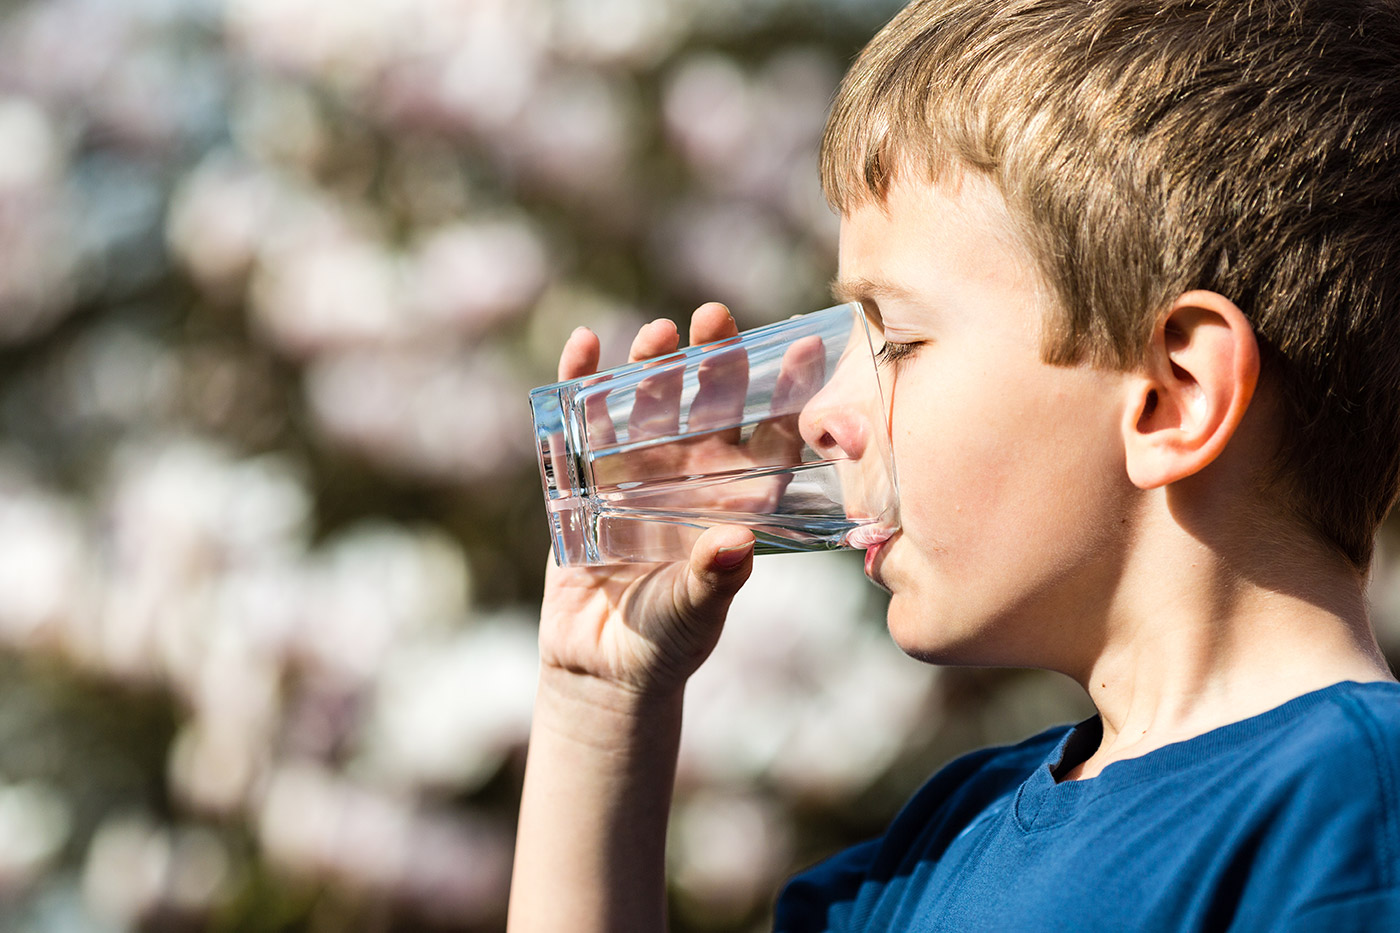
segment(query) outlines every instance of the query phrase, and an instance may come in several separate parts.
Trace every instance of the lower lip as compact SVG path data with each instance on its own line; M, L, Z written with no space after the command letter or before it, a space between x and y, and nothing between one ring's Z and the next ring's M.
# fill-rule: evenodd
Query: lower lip
M897 530L881 525L863 525L851 530L844 541L847 547L864 548L866 552L865 565L865 574L883 588L889 589L877 573L876 563L882 550L893 536L897 534Z
M876 569L876 563L881 552L884 547L886 542L880 542L866 550L864 569L866 576L882 588L889 589L879 575Z

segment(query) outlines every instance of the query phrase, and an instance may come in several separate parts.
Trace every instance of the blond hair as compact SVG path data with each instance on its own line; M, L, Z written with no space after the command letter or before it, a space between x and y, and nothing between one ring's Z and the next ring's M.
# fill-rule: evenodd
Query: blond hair
M1400 469L1400 199L1400 9L1396 3L1329 0L915 0L864 49L837 94L822 144L822 181L828 198L842 214L869 200L883 200L897 172L923 172L931 181L949 169L980 170L998 184L1060 302L1056 318L1047 322L1043 357L1051 363L1129 367L1139 363L1159 313L1184 291L1204 287L1231 298L1251 320L1265 355L1265 376L1281 391L1283 428L1278 470L1295 510L1360 569L1370 562L1376 530L1395 498Z

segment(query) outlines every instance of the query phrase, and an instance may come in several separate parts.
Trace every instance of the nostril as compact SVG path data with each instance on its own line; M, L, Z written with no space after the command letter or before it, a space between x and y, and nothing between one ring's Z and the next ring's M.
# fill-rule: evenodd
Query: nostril
M832 448L836 446L836 440L827 432L823 432L818 442L819 448L824 450Z

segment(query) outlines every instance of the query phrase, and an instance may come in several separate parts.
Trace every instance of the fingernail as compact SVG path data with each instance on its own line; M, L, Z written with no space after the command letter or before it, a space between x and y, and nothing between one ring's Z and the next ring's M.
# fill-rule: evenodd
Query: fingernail
M744 562L753 548L755 542L750 541L740 545L725 547L718 550L713 562L722 569L732 569Z
M588 327L580 325L571 332L570 339L573 339L583 334L591 333Z

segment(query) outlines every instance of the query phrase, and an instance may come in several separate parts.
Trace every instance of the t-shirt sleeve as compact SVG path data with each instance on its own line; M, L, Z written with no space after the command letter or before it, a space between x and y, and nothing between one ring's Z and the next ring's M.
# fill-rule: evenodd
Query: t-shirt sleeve
M796 876L783 889L775 906L774 933L836 933L850 928L849 922L858 892L880 847L881 840L876 839L842 851Z
M1294 933L1309 933L1326 930L1330 933L1393 933L1400 930L1400 887L1393 886L1324 899L1305 905L1277 929Z

